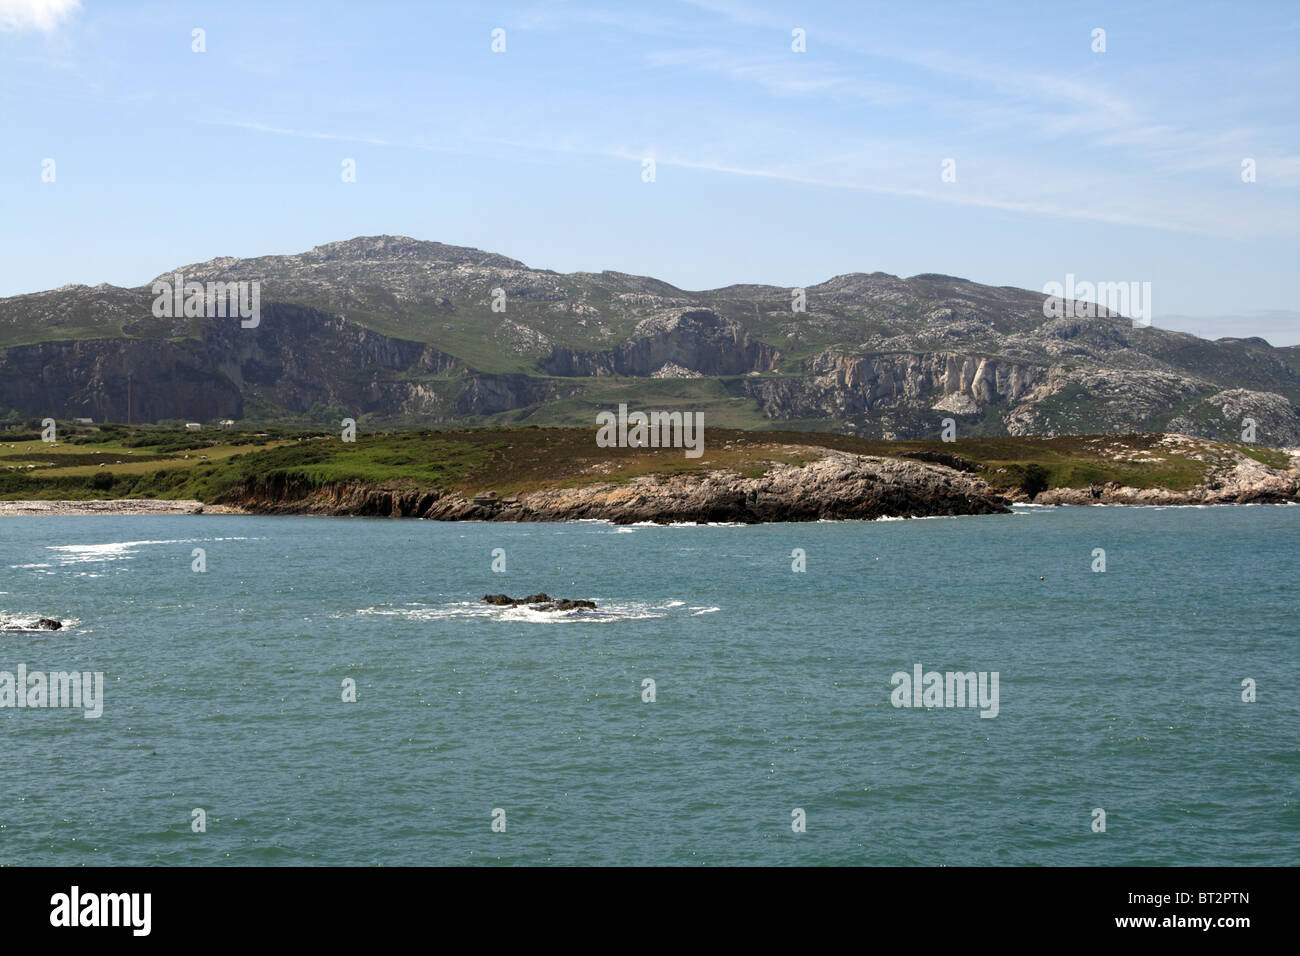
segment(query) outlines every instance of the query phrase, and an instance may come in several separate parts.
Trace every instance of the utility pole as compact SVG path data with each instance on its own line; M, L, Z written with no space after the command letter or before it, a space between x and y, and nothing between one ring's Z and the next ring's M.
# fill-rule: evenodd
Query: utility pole
M129 427L132 423L132 373L128 372L128 394L127 423Z

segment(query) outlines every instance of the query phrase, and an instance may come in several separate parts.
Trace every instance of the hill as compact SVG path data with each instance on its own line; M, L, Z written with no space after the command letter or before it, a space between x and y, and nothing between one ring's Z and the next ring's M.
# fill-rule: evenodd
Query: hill
M134 288L73 286L0 300L0 417L88 417L96 421L235 420L248 425L334 428L344 416L378 427L460 427L495 424L586 425L614 405L702 412L710 426L832 431L877 438L934 438L948 417L962 436L1172 432L1239 441L1246 417L1255 420L1256 441L1276 447L1300 444L1300 348L1274 348L1260 338L1208 340L1135 323L1107 312L1096 318L1046 318L1043 294L931 274L902 278L881 273L841 275L802 290L805 311L792 310L800 290L757 284L688 292L656 279L613 272L558 274L485 251L382 235L327 244L298 255L218 259L178 267L159 281L258 282L261 306L256 327L243 327L238 317L155 316L153 282Z

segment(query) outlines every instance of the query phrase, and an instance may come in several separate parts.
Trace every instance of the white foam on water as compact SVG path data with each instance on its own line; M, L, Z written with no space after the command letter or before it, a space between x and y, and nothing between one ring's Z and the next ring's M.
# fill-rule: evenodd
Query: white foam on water
M687 521L665 522L643 521L634 523L633 527L681 528L690 528L712 527L716 528L729 527L748 527L745 522L705 522Z
M480 602L460 602L448 605L387 607L382 606L360 609L354 612L359 615L389 616L421 621L431 621L462 617L491 617L494 607Z
M253 540L246 536L227 537L129 541L109 542L97 544L83 544L50 546L46 549L59 553L59 566L65 566L83 563L99 563L133 558L137 550L144 547L170 545L232 541Z
M80 563L113 561L131 557L137 548L158 542L145 542L117 542L89 545L50 546L49 550L59 552L59 564L64 566Z
M685 606L684 602L676 601L660 604L640 602L610 602L603 598L596 598L597 609L582 608L565 611L546 611L525 605L499 606L477 601L466 601L435 605L411 604L398 606L382 605L356 610L357 615L392 617L416 621L435 621L462 618L531 623L609 623L628 620L645 620L665 617L675 609Z

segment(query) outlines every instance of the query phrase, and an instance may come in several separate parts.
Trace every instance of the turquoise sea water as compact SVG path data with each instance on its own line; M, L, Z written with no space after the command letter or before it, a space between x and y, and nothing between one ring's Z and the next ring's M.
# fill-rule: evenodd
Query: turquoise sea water
M104 714L93 720L72 710L0 708L0 864L1295 864L1300 853L1300 702L1297 698L1300 506L1026 509L1010 516L753 526L616 527L604 524L450 524L419 521L225 516L0 518L0 618L50 616L75 622L58 633L0 633L0 669L103 671ZM891 674L927 670L999 672L999 716L981 719L976 708L894 708ZM596 614L553 615L480 605L484 593L537 592L598 601ZM1256 680L1258 701L1242 702L1242 679ZM206 810L207 832L191 832L193 809ZM1106 833L1092 832L1093 808L1106 810ZM791 572L794 548L806 551L806 573ZM342 701L343 679L356 680L357 702ZM1106 550L1106 573L1092 572L1094 548ZM192 571L193 548L206 551L206 573ZM807 832L792 832L793 809L805 810ZM494 548L505 549L506 573L492 572ZM656 701L642 701L643 679L656 681ZM505 810L506 832L492 831L494 808Z

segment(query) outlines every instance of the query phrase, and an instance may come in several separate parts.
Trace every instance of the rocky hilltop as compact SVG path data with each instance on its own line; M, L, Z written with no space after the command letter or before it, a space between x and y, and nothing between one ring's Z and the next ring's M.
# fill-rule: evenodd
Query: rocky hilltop
M152 281L136 288L73 286L0 300L0 416L91 418L97 421L222 420L324 428L350 416L365 425L590 424L596 411L618 404L703 411L713 425L829 430L876 438L919 438L937 435L944 417L954 418L962 435L1056 435L1158 431L1237 441L1251 418L1257 442L1273 446L1300 445L1300 347L1274 348L1261 339L1204 339L1140 325L1103 309L1097 318L1045 318L1043 294L931 274L902 278L881 273L842 275L804 289L805 311L793 311L791 288L751 284L691 293L655 279L612 272L559 274L483 251L383 235L323 245L303 254L246 259L224 258L178 267L159 281L259 282L261 309L257 327L243 328L238 318L154 317Z

